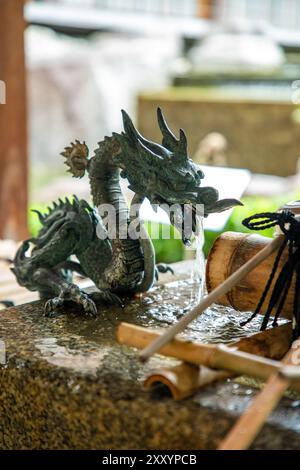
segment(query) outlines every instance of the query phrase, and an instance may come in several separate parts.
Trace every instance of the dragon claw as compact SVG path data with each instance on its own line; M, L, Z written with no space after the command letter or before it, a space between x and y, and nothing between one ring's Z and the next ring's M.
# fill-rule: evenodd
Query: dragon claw
M124 304L123 304L121 299L116 295L111 293L109 293L108 300L108 302L123 308L124 306Z
M62 306L63 302L61 298L60 297L56 297L52 299L50 299L45 303L44 310L44 315L45 317L49 317L53 316L55 312L58 307Z
M174 275L174 271L173 268L169 265L164 263L160 263L156 265L156 267L159 273L168 273L168 272Z
M82 291L76 286L71 286L71 287L62 292L60 296L49 300L45 303L44 310L44 314L47 318L53 316L58 307L61 307L65 301L72 301L82 306L86 315L90 317L97 317L98 313L96 306L94 302L86 293Z
M87 294L83 293L81 293L81 295L77 302L83 306L86 316L93 317L97 317L98 313L97 308L93 300L89 298Z
M155 276L157 282L159 278L159 273L168 273L168 272L174 275L174 271L172 267L169 265L164 263L160 263L156 265Z
M87 299L87 300L83 302L83 305L85 312L86 315L92 317L97 317L98 313L95 303L90 299Z
M120 298L120 297L113 293L107 290L102 290L104 291L98 291L91 294L91 296L94 302L104 302L109 304L118 306L123 308L125 306Z

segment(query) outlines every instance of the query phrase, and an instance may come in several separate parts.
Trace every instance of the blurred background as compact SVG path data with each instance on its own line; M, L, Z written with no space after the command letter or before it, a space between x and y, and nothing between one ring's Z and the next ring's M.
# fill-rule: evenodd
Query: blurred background
M14 242L36 233L39 227L37 217L29 209L44 209L56 198L76 194L80 197L89 198L88 180L75 180L67 175L60 152L73 139L85 140L91 149L105 136L122 128L120 108L125 108L145 136L155 140L160 139L156 118L156 107L161 106L170 126L176 134L181 126L185 129L188 139L190 155L197 162L206 166L209 183L216 185L222 196L241 197L245 206L206 222L206 253L217 235L224 230L244 230L240 220L254 212L274 210L289 200L300 198L300 29L300 0L38 0L0 0L0 79L6 84L6 104L0 103L0 255L8 256L15 246ZM181 260L185 255L180 240L154 240L158 261L171 262ZM153 214L145 210L145 219L152 220ZM163 223L158 218L153 223Z

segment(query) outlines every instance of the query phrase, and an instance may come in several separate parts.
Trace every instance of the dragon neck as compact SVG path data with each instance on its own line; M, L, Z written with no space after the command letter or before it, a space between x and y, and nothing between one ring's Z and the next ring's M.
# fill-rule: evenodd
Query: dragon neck
M92 197L94 206L98 208L104 205L110 205L114 207L116 215L117 221L116 233L118 238L120 228L122 223L127 224L128 218L129 218L128 207L120 186L120 169L113 161L113 157L119 150L119 146L113 137L107 137L99 143L94 155L90 160L88 170Z
M120 149L119 145L113 137L106 137L103 141L99 143L94 156L89 161L88 171L89 175L92 196L94 205L99 209L99 206L110 204L114 207L116 216L115 238L111 238L113 250L113 259L118 260L117 267L121 264L128 265L133 273L136 283L134 290L139 292L143 292L149 289L152 285L154 281L155 269L155 258L153 246L151 241L147 235L142 223L141 226L142 235L141 240L120 237L120 229L125 226L127 232L128 223L132 220L128 207L120 186L120 169L113 161L113 157L118 153ZM140 206L144 198L136 194L133 203ZM144 270L144 274L142 280L140 276ZM116 269L114 264L112 269Z

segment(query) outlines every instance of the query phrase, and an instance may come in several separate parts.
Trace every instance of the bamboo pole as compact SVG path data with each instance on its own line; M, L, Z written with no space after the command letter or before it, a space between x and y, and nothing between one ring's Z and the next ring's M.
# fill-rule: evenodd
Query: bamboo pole
M231 345L232 347L221 345L194 343L178 339L174 339L160 350L160 354L167 356L176 358L195 365L201 365L213 369L226 370L239 375L249 375L264 380L268 379L271 375L281 370L282 365L280 362L255 355L245 351L238 350L236 344ZM160 337L159 332L143 328L138 326L125 323L121 323L118 328L117 335L118 342L141 349ZM285 332L282 342L285 348L281 356L286 352L286 341L288 340L287 329L287 325L283 326L257 334L267 336L267 331L271 339L269 344L274 343L278 349L278 340L281 336L277 334L281 327L281 333ZM300 381L293 381L293 388L300 391ZM274 332L276 332L276 336L272 336ZM246 350L245 342L244 338L244 347ZM250 348L250 342L247 347Z
M248 449L260 431L269 416L278 404L284 393L291 386L291 380L283 376L279 372L271 376L264 388L257 396L254 400L252 404L241 417L233 428L219 446L218 450L243 450ZM285 367L299 365L300 361L300 338L294 343L282 362ZM283 368L283 373L285 368Z
M158 352L174 338L178 334L184 330L190 322L191 322L212 304L216 302L219 298L223 296L245 277L250 272L264 260L280 247L284 239L283 236L278 236L272 240L272 242L265 247L252 258L229 277L220 285L210 293L195 307L177 323L168 328L164 334L157 337L153 342L145 347L140 354L140 360L143 362L147 361L152 355Z

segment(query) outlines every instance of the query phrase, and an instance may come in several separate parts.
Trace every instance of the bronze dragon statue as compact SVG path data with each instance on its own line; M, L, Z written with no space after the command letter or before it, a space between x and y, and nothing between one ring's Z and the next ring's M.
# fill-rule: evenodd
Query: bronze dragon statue
M148 291L154 282L157 271L168 270L166 266L155 266L155 256L153 246L139 218L138 210L134 219L121 190L119 177L126 178L129 182L129 188L135 193L132 204L139 208L144 199L148 198L153 205L159 206L176 204L179 208L186 204L190 205L192 212L197 204L203 204L205 215L225 210L242 203L234 199L219 200L217 190L211 187L200 187L201 181L204 177L202 170L188 157L186 136L182 129L178 139L168 127L160 109L158 109L158 122L162 135L162 145L146 140L135 128L129 116L122 110L124 131L105 138L99 143L94 155L90 159L87 145L78 141L74 142L62 152L70 172L74 177L81 178L87 173L89 178L93 208L84 200L78 200L75 196L70 200L60 200L44 214L38 213L42 227L37 237L24 241L15 256L13 270L19 283L30 290L39 291L40 297L46 299L45 308L45 315L53 314L65 301L73 301L83 306L85 313L93 316L97 314L96 301L122 304L120 296ZM93 294L89 295L72 282L72 272L77 272L91 279L98 290ZM102 211L102 207L112 207L115 211L115 220L111 231L108 227L107 219ZM139 237L124 236L134 221L139 227ZM182 226L183 217L176 213L171 218L171 223L176 226ZM195 229L195 221L192 214L193 221L189 234L183 236L183 242L187 244Z

